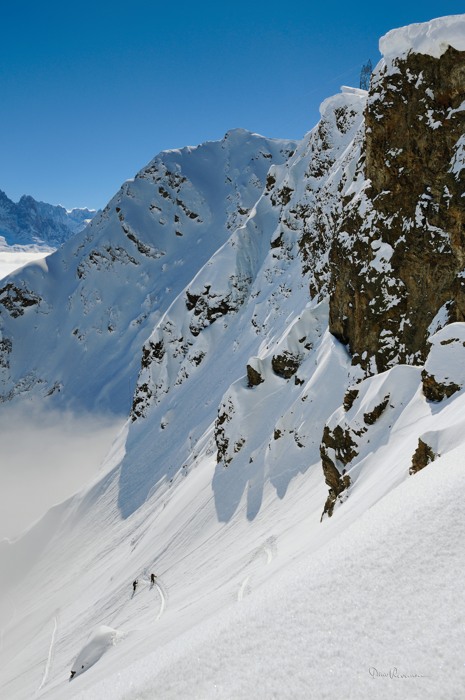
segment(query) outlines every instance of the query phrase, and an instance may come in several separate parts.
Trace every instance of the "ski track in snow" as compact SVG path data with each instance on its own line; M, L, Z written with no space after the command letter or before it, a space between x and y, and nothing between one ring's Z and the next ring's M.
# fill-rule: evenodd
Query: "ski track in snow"
M266 555L266 564L269 565L277 554L276 537L272 536L265 541L263 545L259 547L251 557L250 564L259 558L264 554ZM239 587L237 595L237 600L238 602L242 601L246 592L250 593L252 589L248 589L248 585L251 575L249 574L244 578Z
M56 634L58 626L58 615L55 615L53 619L53 629L47 658L43 677L40 685L37 691L38 694L44 686L48 678L52 662L55 642Z
M273 553L271 549L268 545L265 545L264 548L264 552L266 553L267 557L267 564L270 564L273 558Z
M247 576L240 585L237 598L238 602L242 601L244 596L245 591L250 577L248 576Z
M166 597L165 593L162 588L161 584L157 581L156 583L155 581L155 586L158 590L161 602L161 604L160 609L156 618L156 622L160 619L164 612L166 605Z
M168 593L165 585L158 579L153 585L149 583L146 576L141 577L142 584L138 588L137 594L133 591L128 602L130 603L133 601L138 599L140 594L144 592L149 593L154 589L157 590L160 601L160 607L156 615L155 621L158 621L164 613L166 609L168 598ZM122 607L117 610L108 623L109 626L115 626L119 627L121 623L118 619L122 610L127 603L125 603ZM125 626L123 622L123 627Z
M43 676L35 695L37 698L41 691L44 687L48 679L53 659L55 642L58 626L58 620L59 616L57 612L53 619L53 629ZM165 588L161 582L156 581L153 587L157 589L160 599L160 606L155 621L156 622L161 618L164 613L166 608L168 595ZM1 642L3 645L3 629L1 635ZM131 601L134 597L134 592L131 597Z

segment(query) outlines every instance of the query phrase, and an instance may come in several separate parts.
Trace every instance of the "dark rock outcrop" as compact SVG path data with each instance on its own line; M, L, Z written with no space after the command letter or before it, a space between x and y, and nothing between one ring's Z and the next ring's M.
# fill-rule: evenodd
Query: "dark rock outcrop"
M227 293L217 293L212 290L210 285L205 286L200 293L196 294L189 290L186 291L186 307L189 311L193 311L193 315L189 327L193 336L198 336L203 329L206 328L221 317L238 310L244 300L251 280L245 277L241 279L237 278L231 278L231 290Z
M297 371L301 362L300 358L288 351L284 351L282 354L273 356L271 363L274 373L285 379L291 378Z
M12 343L10 339L6 338L0 338L0 368L8 369L9 365L9 356L12 350Z
M448 383L440 382L432 375L425 370L422 370L422 381L423 393L428 400L435 402L439 402L451 396L462 388L461 386L453 382Z
M351 388L353 389L348 389L344 397L343 401L343 405L345 412L349 411L352 407L359 394L359 390L357 389Z
M437 456L429 445L419 438L417 448L415 452L412 457L412 465L409 470L409 474L411 475L416 473L422 469L435 460L436 456Z
M380 417L386 408L389 402L390 397L388 394L372 411L365 413L363 417L365 424L369 425L373 425Z
M26 308L40 304L41 299L38 295L28 290L27 288L18 286L13 283L8 283L0 289L0 306L3 306L8 312L13 319L23 315Z
M450 397L465 386L465 328L463 324L455 323L448 325L429 338L430 349L426 362L421 374L423 392L428 401L439 402Z
M350 477L346 472L345 467L353 459L357 456L356 444L352 439L349 431L338 425L332 430L325 426L320 447L320 453L325 481L330 490L323 511L322 518L326 514L331 518L336 502L343 492L349 488L351 481ZM343 465L340 472L337 466L338 463Z
M223 462L226 467L232 460L232 457L228 455L229 439L226 434L225 424L229 422L234 412L234 408L231 401L228 401L227 405L223 404L218 411L218 416L215 422L214 435L215 442L217 449L217 463Z
M248 363L246 369L247 371L248 384L249 388L251 388L260 384L264 382L263 378L259 372Z
M373 79L366 110L366 133L357 186L345 202L345 212L330 252L331 274L330 331L349 347L355 361L368 373L384 370L400 362L418 364L424 361L427 351L427 341L440 308L447 311L445 322L465 320L465 279L460 275L465 267L465 210L463 198L465 179L462 156L465 113L461 108L465 95L465 53L450 47L440 58L412 53L381 66Z

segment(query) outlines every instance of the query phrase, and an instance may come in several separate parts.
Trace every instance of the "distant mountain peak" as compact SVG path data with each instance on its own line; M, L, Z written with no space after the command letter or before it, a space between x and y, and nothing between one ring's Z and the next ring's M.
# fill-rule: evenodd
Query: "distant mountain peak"
M35 200L31 195L23 194L17 204L9 199L5 192L0 189L0 236L4 238L7 245L39 245L57 247L84 228L95 215L97 211L84 208L75 208L69 211L60 205L53 205Z

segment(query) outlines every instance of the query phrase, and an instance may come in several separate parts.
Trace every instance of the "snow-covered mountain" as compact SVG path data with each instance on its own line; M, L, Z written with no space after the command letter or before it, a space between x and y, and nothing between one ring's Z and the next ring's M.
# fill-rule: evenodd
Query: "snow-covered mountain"
M1 393L4 401L27 391L29 395L50 396L55 404L128 413L141 360L141 348L157 321L199 270L247 217L263 189L270 164L286 162L296 145L289 141L274 141L240 130L228 132L222 141L160 154L131 181L126 182L104 210L96 216L85 230L68 241L44 263L30 266L0 284L0 303L2 318L4 383ZM31 363L30 347L34 347L34 359ZM31 322L32 316L40 323Z
M321 105L321 121L299 143L271 140L240 130L229 131L222 141L160 154L118 193L89 226L41 264L29 266L2 281L0 354L2 411L7 415L32 399L44 407L127 414L127 421L95 479L69 500L54 507L17 542L0 541L0 687L7 698L246 698L251 697L459 698L463 692L463 575L465 556L459 543L465 522L455 497L464 486L465 332L462 297L464 261L463 148L465 129L465 14L392 31L379 42L384 56L374 72L369 93L347 87Z
M84 229L97 212L84 208L76 208L68 211L63 207L37 201L31 196L23 195L17 203L10 200L4 192L0 190L0 240L4 239L6 246L42 246L57 247L67 240L76 233Z

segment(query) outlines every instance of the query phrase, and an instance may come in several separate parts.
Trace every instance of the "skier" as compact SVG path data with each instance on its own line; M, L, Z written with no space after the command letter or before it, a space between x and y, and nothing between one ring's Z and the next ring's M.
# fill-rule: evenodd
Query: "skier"
M133 595L136 591L136 589L138 584L138 580L136 580L138 579L134 580L132 586L133 584Z
M70 679L70 680L73 679L73 678L76 674L77 673L73 670L71 670Z
M156 578L157 578L155 574L153 573L151 573L150 582L151 580L151 583L152 587L155 583Z

